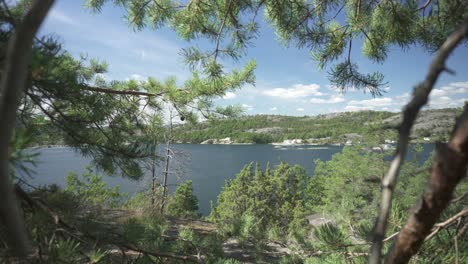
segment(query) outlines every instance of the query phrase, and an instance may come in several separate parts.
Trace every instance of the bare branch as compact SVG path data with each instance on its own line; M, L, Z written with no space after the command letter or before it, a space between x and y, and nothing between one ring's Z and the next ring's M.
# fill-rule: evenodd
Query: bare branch
M425 241L429 240L437 233L442 229L446 228L453 224L455 221L468 215L468 209L465 209L443 222L435 224L433 230L430 235L428 235L425 239ZM397 237L400 232L398 231L389 236L382 241L384 243L389 241L396 237ZM460 232L460 233L464 233L463 228ZM453 204L453 199L452 202Z
M32 4L29 10L24 17L21 23L16 26L16 31L9 41L8 45L7 56L0 86L0 122L2 125L0 132L0 217L6 228L9 246L14 249L16 254L23 257L29 250L29 243L26 234L23 220L14 195L12 186L9 175L9 146L15 125L16 121L16 113L19 101L23 93L24 88L27 83L27 72L31 57L32 46L35 35L53 3L55 0L36 0Z
M417 9L417 11L419 11L423 10L427 7L428 7L431 2L433 1L431 0L427 0L424 5Z
M468 215L468 208L465 209L441 223L435 224L434 227L435 227L431 233L425 239L425 241L429 240L433 237L442 229L444 229L452 225L456 221L461 218Z
M468 196L468 192L466 192L461 195L457 197L452 199L451 202L452 203L456 203L462 200L466 197Z
M415 87L412 100L406 106L403 113L403 121L399 129L399 139L396 151L387 174L382 181L382 199L380 207L380 212L375 225L374 230L373 243L371 249L371 255L369 259L371 264L375 264L380 263L381 259L382 240L384 239L389 214L391 209L393 192L401 167L404 161L409 141L410 132L414 122L421 108L427 103L429 95L440 74L445 70L445 61L458 44L464 39L468 32L468 21L465 21L459 29L449 36L445 42L440 48L429 69L429 71L424 81ZM433 224L434 224L437 218L435 218Z

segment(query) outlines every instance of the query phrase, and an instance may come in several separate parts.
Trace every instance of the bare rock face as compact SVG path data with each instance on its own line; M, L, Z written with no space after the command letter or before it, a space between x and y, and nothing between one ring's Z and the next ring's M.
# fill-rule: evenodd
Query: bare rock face
M231 238L224 242L222 246L224 257L235 259L245 264L263 263L267 264L272 263L279 263L282 257L288 255L292 253L290 249L284 244L278 241L268 241L265 246L266 248L263 250L259 251L252 242L249 241L242 243L237 239ZM260 254L261 258L258 258Z
M213 144L214 140L213 139L209 139L207 140L206 140L200 143L201 144Z
M202 142L199 144L233 144L233 143L230 137L225 137L227 138L219 139L209 139Z
M449 133L453 127L456 121L456 118L459 113L454 109L439 109L435 110L428 110L420 112L415 122L413 127L411 136L414 138L419 130L429 130L433 133ZM383 123L393 126L398 126L402 121L402 116L400 113L383 120Z
M282 145L286 146L295 145L302 145L307 143L304 140L300 139L287 139L282 142L278 143L271 143L274 145Z
M254 128L246 130L246 132L252 133L263 134L282 134L280 133L284 130L280 127L267 127L263 128Z
M324 217L322 214L313 214L306 217L306 218L311 226L316 227L323 226L321 225L329 224L333 223L332 219Z

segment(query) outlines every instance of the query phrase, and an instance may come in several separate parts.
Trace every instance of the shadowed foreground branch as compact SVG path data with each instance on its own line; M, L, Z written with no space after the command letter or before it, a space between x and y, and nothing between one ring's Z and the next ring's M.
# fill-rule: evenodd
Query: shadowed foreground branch
M0 217L2 222L6 227L9 247L13 249L17 255L24 256L28 251L29 245L25 230L23 219L21 215L14 195L9 172L9 160L10 158L9 147L16 121L16 114L19 100L23 93L26 83L28 67L30 63L32 46L35 35L53 3L55 0L37 0L32 3L30 9L18 25L14 34L10 39L8 43L7 55L0 85L0 123L2 127L0 130Z
M429 71L424 81L415 87L412 100L406 106L403 113L403 121L399 129L399 135L398 146L388 172L382 180L382 200L379 213L374 230L373 243L371 249L370 263L376 264L381 262L381 253L382 245L386 230L388 217L391 209L393 192L400 170L405 158L411 129L420 110L428 101L429 95L439 76L442 72L447 70L444 63L451 53L466 36L468 32L468 20L465 20L463 24L458 30L451 34L445 42L440 48L430 66ZM442 175L447 173L456 174L453 177L458 179L450 182L454 186L442 188L450 193L439 193L439 188L433 193L434 197L429 197L431 210L426 213L435 213L430 215L427 225L424 229L428 232L417 232L411 235L417 240L422 242L445 207L450 200L453 189L457 184L459 179L458 174L465 174L466 160L462 151L468 142L463 141L463 135L459 132L468 134L468 127L463 129L464 122L463 119L460 126L463 131L456 130L449 147L439 144L436 149L436 155L434 162L433 175L439 173L441 177L432 177L431 181L433 185L437 185L439 181L445 180ZM419 249L420 244L409 250L405 250L406 260L398 258L389 258L389 263L396 263L405 262ZM405 235L400 233L398 241L401 241ZM419 219L427 216L418 214ZM463 118L466 119L466 114L463 114ZM397 255L403 252L397 251ZM445 198L439 197L441 194ZM449 201L445 201L448 196ZM402 245L397 243L397 247Z
M431 231L432 228L443 211L450 203L453 192L458 183L466 174L468 159L468 107L466 107L453 134L451 141L447 144L437 144L430 178L422 199L418 206L414 210L408 221L399 234L395 243L388 254L386 261L388 263L406 263L419 249Z

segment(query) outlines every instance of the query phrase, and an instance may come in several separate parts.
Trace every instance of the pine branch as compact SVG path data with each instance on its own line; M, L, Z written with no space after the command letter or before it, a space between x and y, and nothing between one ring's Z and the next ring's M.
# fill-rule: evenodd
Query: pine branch
M2 125L0 132L0 214L2 222L6 227L8 243L18 256L24 256L29 250L29 242L27 238L24 225L24 221L17 205L9 175L9 158L10 160L9 146L15 125L16 121L16 113L20 99L27 82L27 74L32 52L32 46L35 35L46 16L54 0L37 0L32 3L30 8L20 23L16 25L15 32L8 42L7 56L4 66L0 88L0 122Z
M371 248L371 255L369 260L371 264L375 264L380 263L381 259L382 240L384 239L389 214L391 209L393 192L401 167L404 161L409 141L410 132L416 118L421 108L428 102L428 98L431 91L440 74L445 70L445 62L448 57L461 41L465 38L468 33L468 20L466 20L461 27L450 36L440 48L429 69L426 79L415 88L412 99L406 106L403 113L403 121L399 129L399 136L398 145L393 159L390 165L389 171L382 181L382 201L380 207L380 212L374 228L373 244ZM441 160L445 160L450 164L459 165L453 168L461 169L466 164L454 164L457 160L446 160L442 154L456 158L457 156L451 149L447 148L443 149L439 147L438 150L439 155L435 159L435 166L439 165L442 166ZM431 221L427 222L428 226L427 231L428 232L446 205L437 205L436 208L441 210L436 210L433 212L439 211ZM455 153L462 153L461 149L464 137L458 134L452 140L459 150ZM413 248L404 251L406 261L414 254L415 254L420 245L413 245L417 247L415 252ZM393 254L397 252L396 258L389 258L397 261L403 252L393 250ZM433 173L438 173L445 174L438 167ZM418 241L424 239L425 235L421 234L417 234L423 238L418 237ZM462 116L468 118L468 113ZM453 188L448 195L450 196L453 190ZM468 119L467 124L461 124L468 126ZM399 238L403 237L400 233ZM458 173L460 171L453 171ZM397 247L398 250L402 249ZM413 234L416 238L416 234Z
M94 92L110 94L123 95L143 96L152 97L158 97L163 95L166 93L165 91L157 93L151 93L138 91L128 90L117 90L108 88L96 87L84 85L80 87L84 90L92 91Z
M230 11L232 1L233 0L229 1L226 13L224 18L222 21L221 25L217 34L216 41L216 45L214 53L214 61L216 61L218 56L220 40L221 40L222 33L224 29L226 21Z

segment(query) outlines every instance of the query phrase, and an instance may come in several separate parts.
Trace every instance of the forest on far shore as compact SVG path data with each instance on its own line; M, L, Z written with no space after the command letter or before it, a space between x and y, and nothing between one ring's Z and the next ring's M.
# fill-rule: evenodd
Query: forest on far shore
M397 128L401 120L400 113L381 111L360 111L358 112L351 112L324 114L315 116L254 115L235 118L216 120L178 126L174 130L174 139L181 143L199 143L212 139L221 139L229 137L233 143L267 143L280 142L290 139L301 139L309 143L327 144L332 143L345 143L348 139L355 142L368 140L372 138L379 143L385 143L385 139L395 141L397 137ZM462 112L462 108L449 108L445 109L434 109L422 111L416 121L411 138L417 142L424 142L424 137L429 137L429 142L444 141L448 140L452 128L458 115Z

